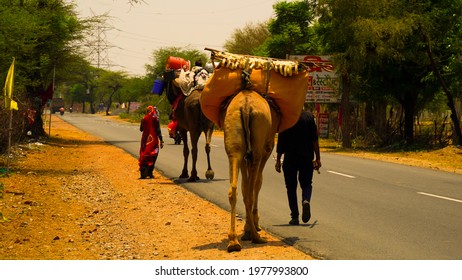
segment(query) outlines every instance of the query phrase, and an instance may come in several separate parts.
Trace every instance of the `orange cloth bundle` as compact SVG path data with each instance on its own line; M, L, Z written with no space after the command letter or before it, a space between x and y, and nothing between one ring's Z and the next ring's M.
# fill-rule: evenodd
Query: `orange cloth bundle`
M281 120L278 133L291 127L297 122L303 107L305 101L308 84L308 71L300 71L290 76L285 76L275 71L274 69L268 70L261 68L251 70L250 81L252 85L252 89L262 94L265 94L272 98L279 107L281 112ZM216 69L206 84L201 95L201 108L206 117L219 126L220 107L222 103L227 97L239 92L241 89L241 75L243 70L239 68L233 69L221 66Z

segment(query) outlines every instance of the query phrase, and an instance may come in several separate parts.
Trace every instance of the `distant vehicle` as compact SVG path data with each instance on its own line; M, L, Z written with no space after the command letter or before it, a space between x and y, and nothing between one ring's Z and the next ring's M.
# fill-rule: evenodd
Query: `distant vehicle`
M51 113L54 114L54 113L59 112L61 107L64 107L64 100L61 98L54 98L52 99L50 104L51 108Z

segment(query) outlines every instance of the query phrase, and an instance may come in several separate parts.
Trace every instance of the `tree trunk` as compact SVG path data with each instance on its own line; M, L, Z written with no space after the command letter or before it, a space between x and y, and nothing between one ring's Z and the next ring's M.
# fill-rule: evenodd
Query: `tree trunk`
M412 145L414 142L414 124L415 106L415 102L413 102L411 98L407 98L403 101L404 113L404 137L406 145Z
M128 104L126 112L128 115L130 113L130 109L131 101L128 101L127 105Z
M433 54L430 43L430 40L428 36L425 36L426 41L427 45L427 54L429 58L434 72L442 88L446 95L449 104L447 104L451 111L451 119L454 125L453 129L457 137L457 141L455 142L459 145L462 145L462 134L460 122L457 113L455 105L454 99L451 92L447 86L444 79L441 74L438 68L434 59Z
M34 117L34 121L30 127L30 131L31 131L33 136L37 139L42 136L46 136L46 133L43 126L43 121L42 117L44 106L42 106L42 97L41 97L44 91L42 88L38 87L27 87L27 94L30 105L35 111L36 109L36 113ZM51 106L50 109L51 111Z
M47 134L46 133L43 126L43 121L42 117L43 111L43 107L41 106L39 106L34 109L36 109L36 113L34 118L34 122L31 126L30 129L32 133L33 136L37 138L40 136L44 136Z
M351 87L351 82L350 78L347 74L343 74L342 79L343 91L341 100L342 116L342 146L345 148L352 148L351 136L351 132L350 121L351 120L350 113L350 108L349 99Z
M108 102L106 110L106 116L109 116L109 111L112 104L112 100L114 95L118 90L119 88L120 90L121 86L116 85L113 89L112 93L109 95Z
M111 115L109 113L112 102L112 93L109 98L108 103L106 107L106 111L105 112L106 116L107 116Z
M376 119L377 121L376 128L379 135L383 135L386 134L386 111L387 103L385 102L380 102L376 104Z
M386 134L387 123L386 116L386 110L387 102L368 102L366 106L366 128L373 128L375 132L383 138Z

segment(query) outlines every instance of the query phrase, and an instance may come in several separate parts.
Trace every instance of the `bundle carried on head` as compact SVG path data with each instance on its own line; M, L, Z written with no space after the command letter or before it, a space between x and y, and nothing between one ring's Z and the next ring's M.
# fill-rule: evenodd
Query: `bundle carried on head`
M245 88L256 91L273 99L278 106L281 112L281 122L279 128L280 132L294 125L298 119L306 98L307 89L309 81L308 72L304 66L295 61L252 56L235 54L209 49L205 49L212 52L211 56L212 62L219 59L220 63L207 82L201 96L201 106L204 113L207 117L216 124L220 125L219 121L220 107L223 101L228 97L242 90L243 91L242 74L247 72L249 85Z

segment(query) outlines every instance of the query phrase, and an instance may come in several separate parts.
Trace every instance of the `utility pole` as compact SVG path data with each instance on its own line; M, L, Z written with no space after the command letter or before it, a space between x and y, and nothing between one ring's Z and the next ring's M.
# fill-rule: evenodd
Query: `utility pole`
M109 58L108 50L113 47L113 46L108 43L107 38L107 32L113 29L107 22L108 16L104 14L96 16L91 9L92 15L93 27L88 32L85 40L83 49L86 54L90 64L98 69L109 69L112 65ZM87 96L93 95L92 94L94 87L87 84ZM89 77L88 84L97 79L100 71L97 71L96 75ZM90 109L93 114L94 112L94 100L90 99Z
M92 65L99 69L102 68L107 69L113 66L110 61L108 51L113 46L108 43L107 38L107 32L113 29L111 26L108 26L106 18L103 16L99 16L98 15L99 19L95 21L95 27L89 31L86 42L84 44L86 53L88 58ZM93 17L96 17L93 12Z

